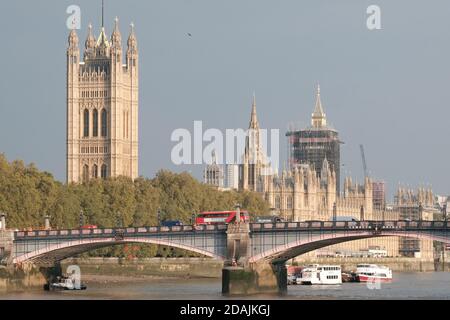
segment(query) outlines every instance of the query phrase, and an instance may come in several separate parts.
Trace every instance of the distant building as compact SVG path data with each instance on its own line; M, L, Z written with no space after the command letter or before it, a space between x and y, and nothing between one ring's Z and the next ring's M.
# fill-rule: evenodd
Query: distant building
M445 215L448 217L449 217L450 211L450 196L438 196L440 195L436 196L436 202L439 207L441 210L443 215Z
M239 187L239 165L235 164L228 164L227 166L226 164L225 184L226 188L231 189L235 189L236 191Z
M377 209L384 209L386 205L386 191L385 182L383 181L375 181L372 183L373 201L373 207Z
M340 144L342 143L339 139L337 131L329 126L322 106L320 94L320 88L318 85L315 108L311 118L311 127L297 131L291 131L287 132L289 151L289 165L292 168L300 164L310 164L319 176L325 159L336 174L336 192L340 193Z
M212 155L212 160L211 164L207 165L204 171L204 183L219 188L223 188L224 184L224 179L223 166L218 164L217 163L215 152L213 152Z

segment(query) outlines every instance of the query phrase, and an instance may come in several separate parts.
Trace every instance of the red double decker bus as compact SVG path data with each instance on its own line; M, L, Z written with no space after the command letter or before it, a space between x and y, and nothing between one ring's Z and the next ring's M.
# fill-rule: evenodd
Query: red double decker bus
M208 212L203 212L199 213L196 217L195 222L198 225L224 224L235 222L236 216L237 211L212 211ZM250 222L250 217L248 211L240 211L240 222Z

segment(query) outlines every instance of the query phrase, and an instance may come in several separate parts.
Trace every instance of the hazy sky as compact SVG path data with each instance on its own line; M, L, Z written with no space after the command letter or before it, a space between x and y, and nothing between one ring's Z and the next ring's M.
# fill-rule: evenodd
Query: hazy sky
M282 135L281 153L284 161L287 152L284 134L290 121L308 125L314 104L315 84L320 81L323 105L329 120L338 131L343 142L341 157L345 167L343 175L348 174L361 181L363 176L359 144L364 144L369 169L374 177L386 180L390 195L400 182L411 187L430 184L438 194L450 194L449 179L450 139L450 2L446 0L424 1L398 0L394 1L276 0L106 0L106 33L111 34L114 17L119 15L123 41L127 39L130 21L135 22L140 54L140 174L151 178L160 168L192 171L196 177L201 177L202 166L177 167L171 163L170 156L174 143L170 141L171 132L177 128L193 129L193 120L203 120L204 128L247 128L249 119L252 95L256 90L258 115L262 128L280 128ZM38 1L6 0L0 3L0 38L2 42L0 57L0 149L10 160L20 158L54 174L57 179L65 180L66 95L65 84L67 35L66 8L73 3L82 8L82 29L78 31L81 47L85 43L87 24L91 21L98 36L101 17L99 0L42 0ZM382 30L369 31L366 26L366 8L372 4L380 5Z

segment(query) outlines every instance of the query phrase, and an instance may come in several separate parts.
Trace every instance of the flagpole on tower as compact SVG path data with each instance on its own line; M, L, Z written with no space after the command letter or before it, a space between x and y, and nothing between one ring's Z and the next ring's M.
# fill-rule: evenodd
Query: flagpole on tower
M102 29L104 26L104 0L102 0Z

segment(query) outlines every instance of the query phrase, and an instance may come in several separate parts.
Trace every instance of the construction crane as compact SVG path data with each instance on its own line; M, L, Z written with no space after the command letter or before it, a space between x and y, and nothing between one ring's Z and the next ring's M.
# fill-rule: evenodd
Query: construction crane
M363 145L361 143L360 148L362 160L363 165L364 175L365 178L368 177L368 172L366 162L365 156L364 149Z

